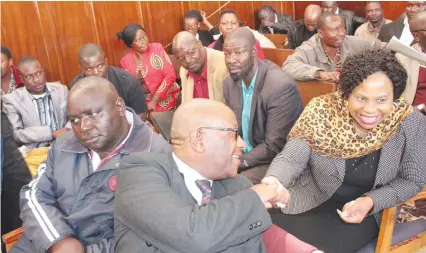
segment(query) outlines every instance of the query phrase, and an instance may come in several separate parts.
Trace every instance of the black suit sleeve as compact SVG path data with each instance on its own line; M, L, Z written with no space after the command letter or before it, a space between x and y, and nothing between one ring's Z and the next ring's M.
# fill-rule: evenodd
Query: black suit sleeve
M291 26L287 35L288 41L288 43L286 47L288 49L295 49L297 47L296 36L297 31L295 30L297 29L296 25L292 25L294 26Z
M137 78L132 76L128 76L127 78L126 76L126 83L127 87L129 87L126 91L126 99L128 104L126 105L133 109L136 113L136 114L140 114L148 111L144 93L143 92L139 82Z

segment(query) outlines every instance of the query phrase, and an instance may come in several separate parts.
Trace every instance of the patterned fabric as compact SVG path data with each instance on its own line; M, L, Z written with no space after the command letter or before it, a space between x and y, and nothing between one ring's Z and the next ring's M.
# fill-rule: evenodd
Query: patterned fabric
M397 221L398 223L410 222L414 221L418 219L426 219L426 199L419 199L421 200L411 201L406 203L402 205Z
M120 63L121 67L135 76L149 89L150 93L146 98L147 103L150 102L154 94L160 99L155 111L160 112L174 110L176 107L177 100L179 97L180 89L176 82L176 73L170 59L161 44L157 43L150 43L147 50L141 59L132 50L121 59Z
M307 105L302 114L289 134L290 137L295 137L302 140L319 155L336 158L341 158L346 159L364 156L381 148L391 138L398 132L401 124L409 114L413 113L413 108L400 98L394 105L393 110L387 118L382 121L379 125L363 137L357 135L353 120L348 112L347 100L343 98L343 94L338 91L315 98Z
M212 188L210 182L207 180L196 180L196 182L195 182L197 186L200 190L202 194L202 200L201 204L203 205L209 202L212 198Z
M11 65L10 72L11 76L10 77L8 89L9 90L5 91L1 90L1 94L3 95L8 94L12 92L17 88L22 86L22 83L17 74L17 70L12 66Z
M55 115L55 111L51 95L46 88L46 92L44 96L38 97L34 97L33 95L33 100L35 101L37 108L37 110L41 126L50 126L51 131L53 132L57 130L58 130L58 126L57 121ZM50 145L50 142L42 142L44 143L39 143L37 147L42 147Z
M341 59L340 48L338 48L334 57L331 59L327 52L324 49L324 52L328 61L332 66L333 71L336 72L340 72L342 66Z

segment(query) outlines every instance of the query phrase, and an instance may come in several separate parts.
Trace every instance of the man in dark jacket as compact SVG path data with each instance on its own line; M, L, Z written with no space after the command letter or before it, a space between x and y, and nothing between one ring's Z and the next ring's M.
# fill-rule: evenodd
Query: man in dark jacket
M258 12L258 16L261 23L258 31L263 34L287 34L290 27L294 22L291 16L284 14L277 13L270 5L266 5L261 7L261 8Z
M365 23L365 19L357 16L356 16L354 11L340 9L337 2L335 1L322 1L321 5L323 12L327 12L329 13L336 14L342 17L345 23L345 26L347 35L354 35L355 32L358 27L364 23Z
M260 182L273 159L284 147L287 135L295 123L303 109L300 93L294 80L275 64L267 60L260 61L257 57L254 36L249 30L238 28L228 35L224 45L225 63L231 75L223 81L223 89L226 104L234 111L238 122L238 131L245 143L244 156L239 167L239 172L250 179L254 184Z
M304 15L304 19L296 22L290 29L288 33L288 42L287 49L294 49L301 45L305 41L309 40L311 37L317 33L317 24L320 17L322 13L321 7L318 5L308 5L305 10Z
M25 232L10 252L37 252L110 253L114 252L114 223L113 204L116 186L116 169L119 165L123 156L136 151L143 152L153 151L162 153L170 151L170 145L138 117L132 109L126 107L124 102L110 82L100 77L87 77L77 82L71 90L68 99L68 116L73 130L60 138L52 145L46 161L39 167L37 177L21 190L21 215Z

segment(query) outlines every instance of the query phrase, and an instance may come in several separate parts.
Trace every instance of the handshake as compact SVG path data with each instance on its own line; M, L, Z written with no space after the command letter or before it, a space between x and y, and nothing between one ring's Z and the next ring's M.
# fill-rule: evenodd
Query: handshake
M285 188L283 186L277 178L273 176L269 176L262 179L261 183L253 186L250 188L257 193L261 200L264 204L266 208L284 208L288 202L290 196L288 190Z

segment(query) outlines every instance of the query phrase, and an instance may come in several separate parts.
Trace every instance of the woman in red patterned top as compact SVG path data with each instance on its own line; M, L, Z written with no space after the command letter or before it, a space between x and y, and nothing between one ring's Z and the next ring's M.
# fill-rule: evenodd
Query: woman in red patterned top
M124 28L122 32L117 33L118 38L124 41L127 47L132 49L121 59L120 64L122 68L136 76L140 81L145 93L149 94L146 99L149 110L159 112L174 110L180 92L179 87L176 83L176 74L173 66L169 58L162 45L158 43L148 43L148 38L143 27L137 24L129 24Z

